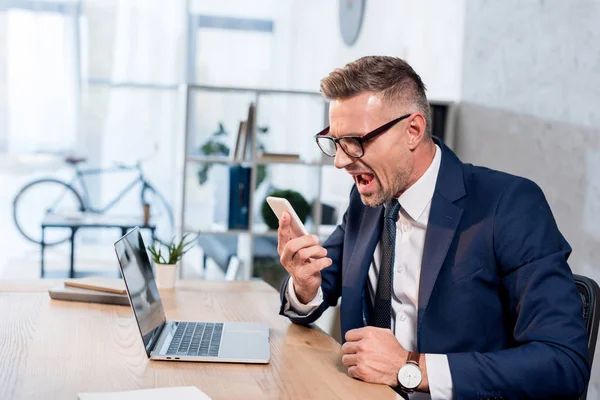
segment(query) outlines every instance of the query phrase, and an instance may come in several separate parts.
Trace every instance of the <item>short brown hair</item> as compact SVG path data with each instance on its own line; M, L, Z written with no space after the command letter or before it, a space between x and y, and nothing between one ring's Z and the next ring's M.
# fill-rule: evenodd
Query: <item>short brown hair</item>
M337 69L321 80L321 92L328 100L339 99L346 99L365 92L372 92L381 94L383 101L391 105L399 103L414 106L424 115L427 125L426 134L431 137L431 116L429 103L425 94L426 88L420 77L407 62L399 58L384 56L366 56L347 64L342 68Z

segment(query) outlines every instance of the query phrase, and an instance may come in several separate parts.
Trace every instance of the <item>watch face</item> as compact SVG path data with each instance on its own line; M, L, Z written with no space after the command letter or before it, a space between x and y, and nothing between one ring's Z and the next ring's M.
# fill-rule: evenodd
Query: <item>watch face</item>
M415 389L420 384L422 379L422 375L419 367L414 364L408 363L401 368L398 374L399 381L402 386L408 389Z
M361 28L365 4L365 0L339 0L339 17L341 34L344 41L348 46L353 45L358 37Z

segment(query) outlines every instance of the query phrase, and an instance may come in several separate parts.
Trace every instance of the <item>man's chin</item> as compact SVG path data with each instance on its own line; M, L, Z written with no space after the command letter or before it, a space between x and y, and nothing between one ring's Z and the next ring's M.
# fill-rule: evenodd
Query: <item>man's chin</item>
M374 208L376 208L380 206L385 203L385 199L377 193L370 193L364 194L359 192L362 201L364 205Z

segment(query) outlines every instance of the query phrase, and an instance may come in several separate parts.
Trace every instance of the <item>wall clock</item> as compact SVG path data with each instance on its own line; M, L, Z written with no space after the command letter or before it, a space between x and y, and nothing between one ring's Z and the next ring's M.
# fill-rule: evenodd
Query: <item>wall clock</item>
M351 46L356 42L360 32L365 8L365 4L366 0L339 0L339 13L340 29L343 40L346 45Z

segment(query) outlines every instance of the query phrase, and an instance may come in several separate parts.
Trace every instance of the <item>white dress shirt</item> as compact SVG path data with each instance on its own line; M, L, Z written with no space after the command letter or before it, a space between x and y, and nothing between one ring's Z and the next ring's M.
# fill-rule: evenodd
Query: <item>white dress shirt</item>
M436 144L436 151L433 161L421 178L401 195L398 200L401 206L399 219L396 225L396 235L392 300L391 324L392 330L402 347L408 351L417 351L417 324L418 294L422 260L427 227L433 195L441 162L441 150ZM441 400L454 398L453 387L447 356L439 354L425 354L430 393L413 393L409 395L411 400L424 399ZM307 304L303 304L297 299L293 286L293 279L290 278L286 295L288 302L284 313L293 316L308 315L317 308L323 300L322 291L320 287L316 298ZM374 252L373 260L368 273L368 288L371 300L374 302L381 256L380 242Z

